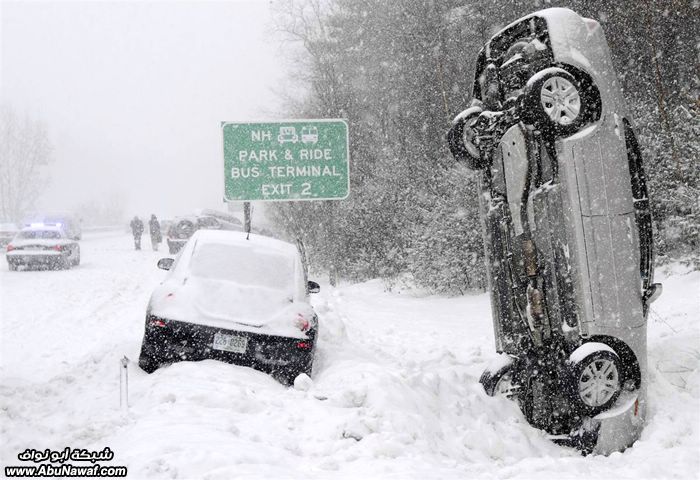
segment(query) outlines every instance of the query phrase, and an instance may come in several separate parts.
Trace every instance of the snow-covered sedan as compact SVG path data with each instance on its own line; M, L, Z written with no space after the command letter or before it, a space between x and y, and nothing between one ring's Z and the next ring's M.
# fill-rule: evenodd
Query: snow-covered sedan
M10 270L17 270L19 266L35 267L40 266L63 269L78 265L80 261L80 248L78 242L68 237L63 229L57 226L35 226L23 228L6 247L6 258Z
M144 371L151 373L163 365L182 360L214 359L255 368L272 374L286 383L291 383L299 373L311 374L318 330L318 320L307 296L320 290L317 283L306 280L305 262L296 246L279 240L254 234L230 231L199 230L193 234L176 259L164 258L158 261L159 268L169 270L169 274L152 295L147 308L145 328L139 364Z

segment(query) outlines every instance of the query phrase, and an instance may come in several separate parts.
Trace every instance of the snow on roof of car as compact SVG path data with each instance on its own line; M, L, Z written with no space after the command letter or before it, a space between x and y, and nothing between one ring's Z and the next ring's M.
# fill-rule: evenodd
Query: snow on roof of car
M291 255L296 255L298 251L296 246L290 243L280 240L252 233L248 236L245 232L241 232L228 230L224 231L203 229L195 232L191 238L198 244L207 243L214 243L232 245L241 247L260 248L264 248Z

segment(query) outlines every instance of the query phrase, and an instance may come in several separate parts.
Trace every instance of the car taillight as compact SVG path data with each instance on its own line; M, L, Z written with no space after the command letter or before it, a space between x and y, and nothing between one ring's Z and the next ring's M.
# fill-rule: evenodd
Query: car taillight
M298 314L295 324L302 332L306 332L309 328L310 327L310 323L305 317L300 314Z
M12 244L8 244L6 250L8 252L9 252L15 249L15 248Z
M58 245L56 245L50 248L54 249L52 250L58 251L62 251L62 246Z
M159 318L156 318L154 317L150 319L149 322L151 326L160 327L166 327L167 325L165 321Z
M309 350L312 348L312 344L309 342L297 342L296 347L297 345L297 348L305 350Z

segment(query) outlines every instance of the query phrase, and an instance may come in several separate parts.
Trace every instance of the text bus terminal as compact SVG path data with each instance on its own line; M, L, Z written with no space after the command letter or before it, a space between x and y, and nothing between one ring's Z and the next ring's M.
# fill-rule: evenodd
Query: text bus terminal
M300 177L336 177L342 175L336 170L336 166L267 166L267 172L271 178ZM262 172L261 167L257 166L251 167L231 167L231 178L257 178L261 176Z

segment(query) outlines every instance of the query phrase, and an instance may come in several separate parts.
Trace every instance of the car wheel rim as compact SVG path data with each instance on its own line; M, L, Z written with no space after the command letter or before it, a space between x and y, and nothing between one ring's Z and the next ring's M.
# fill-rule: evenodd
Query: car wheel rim
M463 139L464 146L469 155L475 158L480 158L480 152L478 148L475 144L475 133L473 129L468 126L464 128Z
M562 77L554 76L547 79L544 83L541 90L541 103L545 112L552 121L558 125L566 126L571 124L579 116L581 105L581 101L579 93L576 87L569 81Z
M512 377L510 373L506 373L499 379L495 387L494 394L496 396L501 396L510 397L516 393L517 388L513 382Z
M620 388L619 374L618 369L614 361L607 359L596 359L585 367L579 378L579 394L583 402L590 407L600 407L610 401Z

